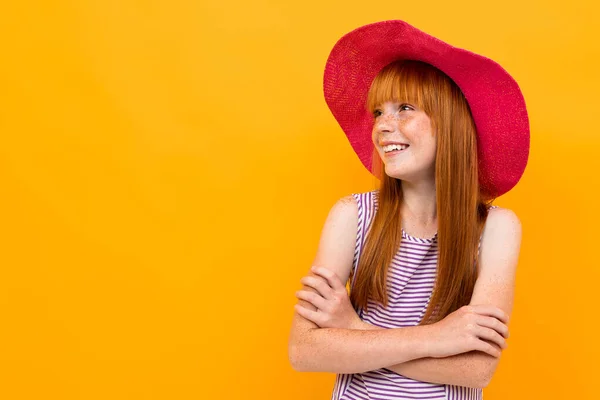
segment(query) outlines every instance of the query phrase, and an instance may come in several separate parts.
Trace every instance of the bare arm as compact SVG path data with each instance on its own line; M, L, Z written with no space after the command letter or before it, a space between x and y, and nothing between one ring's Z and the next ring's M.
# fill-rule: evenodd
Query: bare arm
M385 368L412 379L427 382L452 385L483 388L487 386L488 378L488 368L490 363L497 363L499 359L486 353L478 351L470 351L470 352L459 354L453 356L442 358L425 357L387 366ZM364 322L364 326L359 329L370 330L385 330L387 329L376 326Z
M429 359L427 340L427 326L391 329L380 332L370 330L365 332L343 329L320 328L311 321L295 313L288 346L289 358L293 367L300 371L324 371L338 373L351 373L362 372L384 367L392 369L404 375L418 380L476 387L480 385L486 385L496 367L497 358L477 352L470 352L451 357ZM345 198L333 207L326 222L317 254L313 265L322 265L335 272L342 282L346 282L351 268L357 222L356 202L349 198ZM498 284L498 271L488 267L484 269L491 272L481 274L475 289L472 304L492 303L509 312L511 307L501 301L507 294L500 289L495 296L485 297L508 282L506 278ZM300 299L298 303L309 310L317 310L313 305ZM482 265L491 264L483 261L485 250L482 242ZM506 261L508 255L500 255L497 259ZM498 240L497 235L487 234L492 237L491 241ZM305 290L314 291L311 287L304 286ZM475 375L477 371L483 371L484 375ZM478 359L482 364L472 364Z
M492 304L502 309L509 315L512 310L516 267L520 249L521 233L521 228L519 220L513 212L507 209L495 209L490 214L482 240L480 259L480 272L470 304ZM435 383L482 388L488 385L494 373L499 362L499 358L480 351L472 351L444 358L435 358L427 357L385 367L411 379ZM382 328L363 322L357 329L374 330L381 330Z
M374 330L357 330L333 328L321 328L311 329L303 335L303 339L290 347L290 360L294 369L300 371L307 371L341 373L359 373L377 369L390 365L402 363L414 359L428 356L428 349L425 340L429 326L416 326L405 328Z
M293 317L288 346L288 355L292 367L299 371L321 371L337 373L352 373L363 372L429 355L425 340L428 327L412 327L408 329L391 329L384 331L373 331L333 328L321 328L314 323L295 312ZM350 195L339 200L332 208L324 225L316 256L313 265L323 266L335 272L341 282L347 282L352 266L358 222L358 205ZM300 299L298 305L314 311L318 310L312 304ZM316 292L313 288L304 285L304 290ZM311 271L308 275L315 275Z

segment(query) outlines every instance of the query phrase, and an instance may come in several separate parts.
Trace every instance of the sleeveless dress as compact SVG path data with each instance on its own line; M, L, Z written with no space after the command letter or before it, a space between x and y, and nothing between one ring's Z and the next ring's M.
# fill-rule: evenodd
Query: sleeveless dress
M370 301L368 311L360 308L358 314L361 320L380 327L391 328L414 326L418 325L424 315L432 293L436 273L437 259L437 234L432 238L419 238L408 235L402 228L401 245L391 263L387 278L388 306L384 307L377 303ZM351 374L337 374L331 400L348 400L371 399L383 400L402 399L478 400L482 400L482 389L425 382L411 379L386 368ZM378 190L368 192L352 194L358 204L358 225L353 265L351 288L353 287L358 263L364 242L378 205ZM498 207L490 205L489 209Z

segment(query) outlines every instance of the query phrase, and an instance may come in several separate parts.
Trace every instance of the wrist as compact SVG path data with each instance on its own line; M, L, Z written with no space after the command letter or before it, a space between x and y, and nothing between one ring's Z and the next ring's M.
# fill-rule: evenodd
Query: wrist
M434 343L434 339L435 335L433 335L432 331L438 328L434 324L422 325L423 330L420 336L421 341L420 346L423 350L425 357L431 357L431 358L435 357Z

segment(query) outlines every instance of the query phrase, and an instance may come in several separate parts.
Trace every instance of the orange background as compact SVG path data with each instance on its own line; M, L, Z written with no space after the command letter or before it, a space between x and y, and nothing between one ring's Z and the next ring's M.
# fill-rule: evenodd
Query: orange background
M0 128L1 230L0 253L0 399L328 399L333 388L334 374L294 372L287 359L287 341L300 278L308 272L326 215L335 201L346 194L374 189L376 182L361 166L322 98L322 72L330 49L341 35L363 24L398 17L454 45L486 55L502 64L522 86L531 121L531 158L521 182L495 204L513 209L522 220L523 238L509 343L491 385L484 390L485 399L597 399L595 383L599 354L597 335L599 265L597 255L599 143L597 117L600 106L598 5L579 1L432 2L284 1L76 1L6 1L0 13Z

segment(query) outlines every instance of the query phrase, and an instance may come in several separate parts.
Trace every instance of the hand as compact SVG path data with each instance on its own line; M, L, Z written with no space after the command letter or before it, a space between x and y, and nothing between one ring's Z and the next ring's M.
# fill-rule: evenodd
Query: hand
M303 277L301 281L304 285L309 286L317 290L317 293L311 291L303 290L296 292L296 297L310 303L316 307L316 311L310 310L298 304L294 306L298 314L315 323L321 328L331 328L360 329L358 327L362 322L351 304L346 287L334 272L325 268L312 266L311 271L317 275Z
M482 351L495 357L499 357L502 349L508 347L504 338L508 338L508 317L504 311L492 305L468 305L460 308L436 323L432 324L431 347L431 356L441 358L476 350Z

